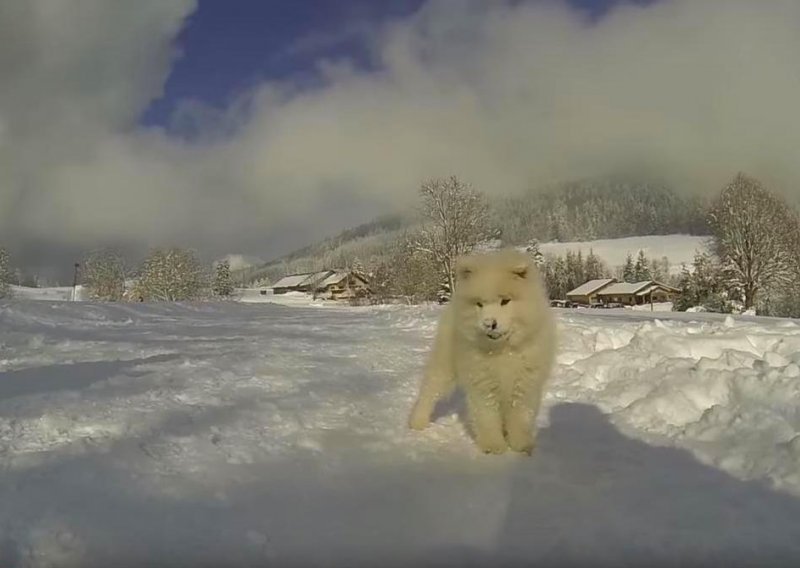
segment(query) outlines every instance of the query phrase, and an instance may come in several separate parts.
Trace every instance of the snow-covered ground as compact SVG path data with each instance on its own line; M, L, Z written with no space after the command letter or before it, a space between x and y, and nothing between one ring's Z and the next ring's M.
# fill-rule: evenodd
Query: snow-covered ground
M576 253L580 250L585 257L591 250L607 264L611 267L622 266L625 262L627 255L631 254L635 259L639 250L643 250L649 259L658 260L665 256L669 259L671 273L680 273L682 263L691 266L696 250L704 250L708 237L674 234L676 235L665 235L642 236L581 242L552 242L540 244L541 253L563 256L569 251Z
M475 449L461 421L464 409L458 396L440 408L435 425L421 434L407 431L406 418L434 329L438 307L304 308L299 297L293 306L265 303L129 304L5 301L0 308L0 566L259 566L267 564L316 566L499 565L503 559L515 564L603 566L650 565L797 566L800 556L800 328L792 321L622 310L559 310L562 350L540 422L539 446L533 456L484 456Z

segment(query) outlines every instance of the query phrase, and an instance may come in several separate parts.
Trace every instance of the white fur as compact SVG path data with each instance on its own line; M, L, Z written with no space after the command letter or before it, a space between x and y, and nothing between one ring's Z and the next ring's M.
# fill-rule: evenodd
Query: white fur
M434 345L426 367L418 398L409 418L410 428L421 430L428 426L437 401L449 395L456 385L465 391L468 412L476 443L483 452L500 454L509 449L530 454L535 443L535 424L545 385L553 366L556 348L555 324L540 274L527 255L511 250L475 255L461 259L458 264L456 291L441 317Z

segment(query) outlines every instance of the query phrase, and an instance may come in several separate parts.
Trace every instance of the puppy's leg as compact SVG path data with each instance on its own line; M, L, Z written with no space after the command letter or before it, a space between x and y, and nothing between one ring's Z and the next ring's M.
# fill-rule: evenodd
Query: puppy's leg
M508 410L505 421L508 443L509 447L514 451L529 454L531 454L535 445L535 433L533 430L531 412L527 405L519 403Z
M455 385L455 377L453 363L453 343L449 309L447 309L440 322L436 338L425 370L418 397L409 418L409 427L415 430L423 430L429 425L432 414L438 401L450 395Z
M537 374L533 382L527 382L531 379L523 380L516 384L512 396L511 403L506 411L504 419L508 442L512 450L530 455L536 443L536 429L535 424L541 403L543 378Z
M423 430L429 425L432 414L438 401L442 398L446 398L452 392L454 385L454 381L452 375L434 369L426 373L423 379L418 397L409 418L409 427L415 430Z
M467 394L467 401L468 409L478 447L485 453L500 454L505 452L508 446L503 434L503 425L499 402L496 393L482 389L470 388Z

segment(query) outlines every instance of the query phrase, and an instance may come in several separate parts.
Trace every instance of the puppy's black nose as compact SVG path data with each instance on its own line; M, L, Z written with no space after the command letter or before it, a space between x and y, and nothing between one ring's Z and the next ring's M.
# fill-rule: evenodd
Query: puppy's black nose
M483 322L484 327L491 330L496 330L497 326L497 322L495 319L491 318L492 319L485 319Z

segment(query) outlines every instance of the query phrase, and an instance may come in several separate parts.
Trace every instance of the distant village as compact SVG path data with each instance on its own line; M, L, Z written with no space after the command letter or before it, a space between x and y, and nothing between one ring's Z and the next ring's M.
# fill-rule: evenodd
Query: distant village
M565 299L551 299L551 306L563 308L619 308L671 303L681 294L680 289L654 280L646 280L634 283L621 282L614 278L590 280L567 293ZM287 275L271 286L261 288L261 295L267 295L269 288L275 296L290 293L300 293L309 295L316 299L358 302L360 300L368 301L373 294L367 275L350 270L326 270L317 272L303 273Z

